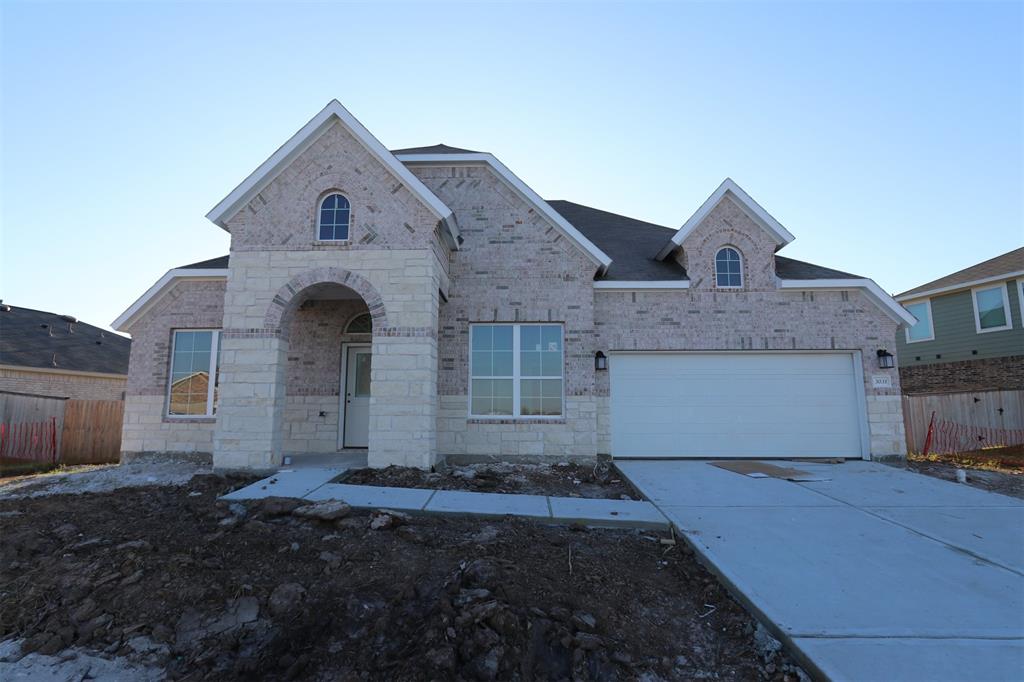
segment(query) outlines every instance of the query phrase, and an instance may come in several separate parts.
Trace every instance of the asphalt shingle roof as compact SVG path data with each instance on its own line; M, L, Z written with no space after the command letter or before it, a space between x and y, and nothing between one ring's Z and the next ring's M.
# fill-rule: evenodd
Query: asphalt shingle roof
M390 150L394 155L403 154L452 154L475 153L482 153L477 151L453 147L439 143L439 144L428 146Z
M657 261L655 256L675 233L677 229L646 222L564 200L548 200L548 204L587 238L612 258L613 262L602 279L616 281L641 281L688 280L686 270L673 260ZM797 260L775 255L776 273L781 279L800 280L861 278L861 276ZM228 267L229 257L223 256L179 267L186 269L212 269Z
M655 257L677 230L562 200L547 200L549 205L613 260L604 280L687 280L686 270L673 260L657 261Z
M81 322L73 322L65 316L53 313L3 304L0 308L0 364L12 366L119 374L127 374L131 340L109 331Z
M991 277L996 277L1012 272L1024 270L1024 247L1022 247L924 284L897 295L898 297L902 297L936 289L953 286Z

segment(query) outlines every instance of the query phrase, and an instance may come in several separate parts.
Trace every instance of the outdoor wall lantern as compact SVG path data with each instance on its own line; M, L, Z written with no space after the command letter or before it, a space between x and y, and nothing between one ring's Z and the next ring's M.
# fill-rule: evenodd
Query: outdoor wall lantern
M890 369L894 367L894 356L884 349L879 349L877 352L878 367L882 369Z
M599 371L607 370L608 362L607 358L603 352L597 351L595 355L595 369Z

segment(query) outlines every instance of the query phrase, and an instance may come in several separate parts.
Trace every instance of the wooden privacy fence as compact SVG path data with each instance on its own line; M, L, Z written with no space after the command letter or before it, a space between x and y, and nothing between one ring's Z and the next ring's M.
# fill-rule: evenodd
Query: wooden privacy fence
M964 449L977 449L986 446L975 437L980 433L990 440L999 440L996 435L1024 431L1024 391L1007 390L926 395L904 395L902 399L907 447L910 453L923 453L931 416L934 411L936 424L944 424L943 441L950 443L964 441ZM974 446L969 448L965 445L970 435L974 433ZM945 450L953 446L944 445Z
M123 416L123 400L71 400L63 398L0 391L0 460L13 461L32 461L42 463L93 464L118 462L120 458L121 429Z
M69 400L66 405L62 435L61 462L68 464L92 464L118 462L120 455L121 431L124 403L119 400Z

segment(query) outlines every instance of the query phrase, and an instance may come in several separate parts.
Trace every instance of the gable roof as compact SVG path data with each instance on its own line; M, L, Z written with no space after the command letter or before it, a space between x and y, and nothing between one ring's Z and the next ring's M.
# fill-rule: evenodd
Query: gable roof
M200 281L221 280L226 279L229 273L228 268L229 256L223 256L218 258L206 260L169 270L127 309L111 323L112 328L121 331L127 331L133 321L158 301L179 281L184 280Z
M666 258L671 252L681 245L685 239L724 198L729 197L758 225L774 238L777 250L793 241L795 237L779 223L730 178L726 178L721 184L663 247L656 257L660 260Z
M71 371L127 375L131 340L77 320L70 316L3 304L0 308L0 365L59 371Z
M477 151L448 146L442 143L439 143L435 145L400 149L390 150L393 155L405 154L469 154L482 153Z
M897 295L897 300L906 300L916 297L922 297L928 294L939 293L965 288L988 281L1024 276L1024 246L937 279Z
M556 211L533 190L492 154L479 152L472 153L455 153L435 154L403 153L395 156L398 160L406 164L473 165L485 165L490 167L500 179L553 225L564 236L577 244L598 267L599 274L605 274L613 260Z
M450 237L450 248L457 248L459 233L451 210L446 206L360 123L337 99L330 101L326 106L209 212L205 217L226 230L227 223L236 213L269 184L297 157L307 149L335 122L339 122L382 164L410 190L446 227Z
M849 273L781 256L774 255L776 276L785 280L803 280L836 279L848 278L863 279L862 276Z
M657 261L655 257L667 238L672 234L673 229L563 200L547 200L549 205L603 251L611 256L613 262L601 280L634 281L686 280L686 270L673 260Z

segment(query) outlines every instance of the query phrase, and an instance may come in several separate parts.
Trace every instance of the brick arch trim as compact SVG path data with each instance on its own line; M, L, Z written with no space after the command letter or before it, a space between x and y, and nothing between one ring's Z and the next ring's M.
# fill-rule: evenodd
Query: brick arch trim
M360 295L368 307L372 320L372 326L375 331L384 329L388 327L386 310L381 296L369 281L363 277L346 269L331 267L321 267L305 271L296 276L278 290L269 306L264 319L265 328L278 329L286 335L289 321L297 306L302 291L313 285L331 283L346 286Z

